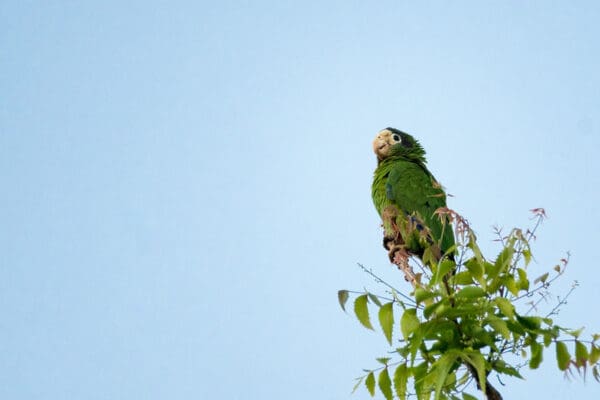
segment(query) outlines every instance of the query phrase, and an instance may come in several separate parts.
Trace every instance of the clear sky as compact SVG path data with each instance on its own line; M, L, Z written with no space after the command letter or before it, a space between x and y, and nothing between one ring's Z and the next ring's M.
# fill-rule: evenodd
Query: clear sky
M599 333L600 274L598 265L600 109L600 3L593 1L377 1L237 1L99 1L5 1L0 6L0 397L6 399L367 399L366 390L350 396L353 380L388 350L383 334L367 331L337 306L337 289L378 288L355 264L360 261L399 286L406 285L386 260L377 216L369 195L375 160L370 144L376 132L389 125L413 133L427 149L430 169L453 196L449 204L469 219L491 257L496 251L490 226L527 226L531 207L545 207L550 217L539 230L531 275L542 274L569 250L573 257L566 277L552 290L563 295L575 279L581 284L559 316L560 324ZM540 371L523 371L526 381L505 379L504 398L593 399L600 395L600 383L564 379L549 352Z

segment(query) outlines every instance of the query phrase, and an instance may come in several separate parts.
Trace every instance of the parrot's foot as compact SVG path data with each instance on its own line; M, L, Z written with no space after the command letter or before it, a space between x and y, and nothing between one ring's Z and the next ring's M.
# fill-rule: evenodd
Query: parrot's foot
M410 254L406 250L404 246L395 244L390 247L389 255L390 261L394 264L403 272L405 276L405 280L411 283L415 287L417 283L417 278L412 268L409 264L409 260Z
M392 249L401 247L404 243L399 231L395 228L394 233L384 235L383 240L383 247L387 250L391 252L393 250Z
M386 250L391 251L394 245L394 243L396 240L396 238L392 236L384 236L383 241L383 246Z
M408 263L409 254L406 250L404 245L396 243L391 239L387 244L386 248L389 250L388 255L391 263L395 264L399 261L399 257L407 259L406 260ZM384 241L385 244L385 238Z

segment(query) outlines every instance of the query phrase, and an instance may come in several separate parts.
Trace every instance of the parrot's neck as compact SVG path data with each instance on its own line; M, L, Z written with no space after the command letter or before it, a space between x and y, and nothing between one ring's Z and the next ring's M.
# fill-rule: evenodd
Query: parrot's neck
M426 165L426 160L424 155L416 154L398 154L394 155L391 155L383 159L378 159L378 166L388 164L392 164L397 161L406 161L411 162L417 164L423 168L423 169L427 170Z
M425 168L426 160L425 156L426 154L424 149L418 143L414 143L416 144L411 148L409 150L401 146L393 146L389 155L386 159L391 159L407 161L416 163L420 165Z

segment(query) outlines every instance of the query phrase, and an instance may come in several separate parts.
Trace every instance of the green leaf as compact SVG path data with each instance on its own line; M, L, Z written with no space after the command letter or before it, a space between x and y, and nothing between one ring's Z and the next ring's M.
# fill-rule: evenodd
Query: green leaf
M433 277L432 278L431 283L436 284L440 282L444 276L446 276L449 272L455 270L456 266L455 262L447 259L444 259L443 261L438 264L437 269Z
M431 249L431 246L427 246L424 251L422 257L421 256L423 265L430 265L436 262L437 262L436 257L435 258Z
M473 315L481 313L482 307L478 305L470 304L462 304L454 307L441 307L435 310L438 316L443 316L451 319L461 317L473 316Z
M424 340L438 340L444 342L455 342L458 338L458 334L455 323L447 319L437 318L430 321L421 324L420 329L424 329L427 335Z
M600 347L599 347L592 343L589 357L589 361L590 365L593 365L597 363L600 358Z
M521 379L523 379L522 375L518 372L519 371L502 360L497 360L493 363L492 368L497 372L511 376L517 377Z
M512 295L517 296L520 289L517 283L512 275L508 275L504 280L504 284Z
M570 355L568 351L567 347L565 343L560 341L556 341L556 354L558 367L561 371L565 371L569 367L570 361Z
M375 359L382 364L387 366L388 362L392 359L389 357L382 357Z
M526 249L522 251L523 257L524 255L525 264L526 266L529 265L530 262L532 257L530 250Z
M463 391L462 396L463 400L478 400L478 398L464 392Z
M466 261L464 265L470 273L477 281L481 281L483 274L484 270L481 262L475 257L473 257Z
M464 271L457 273L453 278L453 283L459 285L469 285L473 283L473 278L470 272L468 271Z
M466 362L473 366L477 372L479 384L482 392L485 392L486 382L485 360L482 354L478 352L474 351L469 352L465 351L461 354L461 358Z
M549 272L547 272L545 273L534 280L534 284L540 283L545 283L549 275Z
M570 335L576 339L580 336L584 329L584 327L583 327L576 330L567 330L566 333Z
M435 380L435 400L439 399L443 386L449 373L450 369L458 356L457 351L449 351L440 357L434 364L435 368L431 373L436 375Z
M489 325L497 332L501 334L504 338L504 339L509 340L511 339L510 331L509 330L506 322L500 318L493 316L489 316L488 321Z
M428 369L428 365L427 361L422 362L422 363L415 366L411 368L414 379L414 385L417 395L418 400L425 399L429 399L430 395L430 391L424 389L424 379Z
M373 330L373 328L370 322L368 307L367 305L368 301L368 294L357 297L354 303L354 310L357 317L361 324L367 328Z
M531 344L531 358L529 363L529 367L532 369L537 369L542 361L543 355L543 346L535 341L534 340Z
M412 308L410 309L406 309L403 314L401 318L401 329L404 339L408 341L408 338L414 331L418 329L420 322L416 314L416 309Z
M340 305L344 312L345 310L346 312L345 305L349 297L349 292L346 290L339 290L338 293L338 300Z
M470 324L469 329L472 337L475 341L474 348L478 349L484 345L490 346L490 347L494 346L496 341L494 336L480 326Z
M561 269L560 265L555 265L555 267L553 269L560 274L561 273Z
M526 271L518 267L517 271L519 278L518 286L520 290L525 290L526 292L529 288L529 282Z
M455 372L450 372L447 376L447 377L444 383L444 390L442 393L443 396L442 399L445 399L445 393L447 393L455 390L456 388L457 377ZM453 395L450 395L455 397L457 399L455 400L460 400Z
M358 378L357 377L357 382L353 388L352 393L351 391L352 395L358 388L363 381L364 377L365 376Z
M500 297L496 297L494 301L500 310L506 317L510 318L514 318L515 313L514 308L514 306L508 299Z
M365 384L368 390L372 397L375 395L375 380L374 373L371 371L368 375L365 381Z
M382 306L379 310L378 316L381 327L387 340L390 345L392 344L392 334L394 321L393 316L393 302L389 302Z
M486 295L486 294L485 290L480 287L476 286L467 286L463 288L456 294L456 298L466 298L464 299L482 297Z
M422 347L425 334L425 330L423 326L419 325L412 335L411 339L408 344L408 348L410 352L411 359L411 363L413 363L420 348Z
M431 292L419 287L419 288L415 289L415 299L417 303L420 303L430 298L437 296L439 294L436 292Z
M512 246L509 245L503 249L498 256L494 264L494 271L496 275L506 271L509 267L511 263L513 254L514 254L514 250ZM490 274L490 277L495 277Z
M587 362L589 357L588 351L585 345L581 342L577 340L575 342L575 355L576 365L579 367L586 365Z
M386 400L392 400L393 398L392 385L387 368L384 368L379 375L378 384L379 387Z
M484 259L480 249L478 245L477 244L477 240L475 235L473 231L469 231L469 241L467 245L467 247L471 249L476 258L479 263L483 263Z
M540 329L541 324L542 320L540 317L526 316L521 316L517 314L516 317L517 320L521 325L524 328L531 331L536 331Z
M370 300L375 304L380 307L382 306L382 304L376 295L373 294L369 292L367 294Z
M405 399L406 395L407 384L408 378L408 370L406 364L400 364L396 369L394 375L394 381L393 381L396 394L399 399Z
M509 321L506 321L508 327L511 332L513 332L513 337L514 335L515 340L520 336L525 334L525 331L521 325L511 320L507 320Z
M424 318L428 319L431 315L444 305L444 299L440 301L435 303L433 303L425 307L423 314Z
M490 273L492 275L496 274L497 276L497 271L495 271L495 269L494 264L491 263L487 261L484 261L483 264L484 272L486 272L489 277Z

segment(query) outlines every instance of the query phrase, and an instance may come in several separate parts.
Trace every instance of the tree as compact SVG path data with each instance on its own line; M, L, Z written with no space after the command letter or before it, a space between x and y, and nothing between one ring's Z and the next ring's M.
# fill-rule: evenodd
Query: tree
M490 400L501 400L502 396L488 379L490 374L507 375L522 378L520 371L525 366L535 370L543 361L543 355L555 355L558 369L570 374L574 371L584 375L590 370L595 380L600 382L600 335L594 333L589 340L580 339L583 329L569 329L556 324L553 318L575 288L577 283L549 312L543 313L539 310L540 303L548 297L551 284L564 274L569 261L568 255L551 270L530 281L527 268L532 258L530 243L534 240L536 231L545 216L544 209L534 209L535 226L525 231L515 228L505 235L499 230L495 230L502 248L494 260L489 260L482 254L475 235L466 220L452 210L439 209L440 217L449 218L453 223L457 240L455 257L443 257L440 261L414 265L421 271L417 273L398 257L397 264L413 287L411 294L405 294L380 279L370 270L359 264L362 269L373 277L387 289L385 294L340 290L337 295L344 311L350 297L354 296L353 309L358 320L365 328L374 329L370 319L374 308L385 338L392 349L389 356L376 359L381 365L358 378L354 390L364 383L370 394L374 397L377 387L387 400L395 398L405 399L412 395L419 399L453 399L474 400L475 396L467 392L472 382Z

